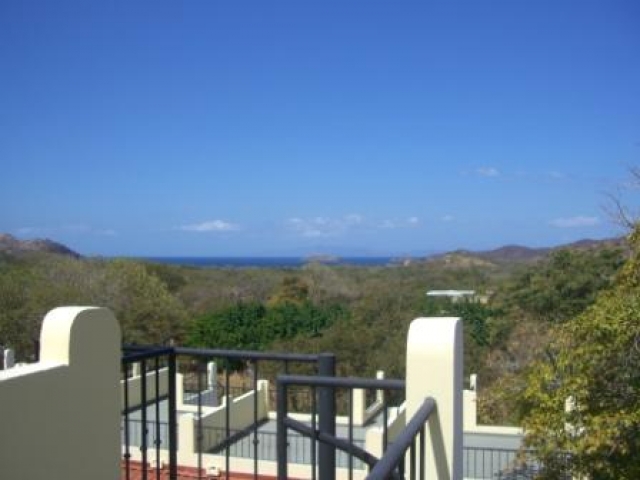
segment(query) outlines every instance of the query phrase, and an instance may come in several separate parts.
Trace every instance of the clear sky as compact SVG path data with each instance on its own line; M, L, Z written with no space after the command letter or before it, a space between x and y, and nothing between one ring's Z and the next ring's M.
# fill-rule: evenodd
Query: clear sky
M640 164L640 1L541 0L393 1L372 0L218 1L0 1L0 231L24 238L49 237L89 255L298 255L316 253L351 255L416 254L460 248L485 249L513 243L545 247L584 238L602 238L620 233L603 211L606 197L628 179L627 166Z

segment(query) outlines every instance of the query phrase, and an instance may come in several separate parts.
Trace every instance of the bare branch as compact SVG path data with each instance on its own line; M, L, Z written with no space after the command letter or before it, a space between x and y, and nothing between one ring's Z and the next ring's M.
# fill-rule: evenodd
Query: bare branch
M606 204L603 209L609 218L616 224L620 226L628 232L633 231L640 220L638 212L632 211L629 206L622 201L624 191L631 191L640 190L640 166L633 166L631 165L627 167L628 175L628 180L622 185L617 188L615 192L605 192L604 194L607 200Z

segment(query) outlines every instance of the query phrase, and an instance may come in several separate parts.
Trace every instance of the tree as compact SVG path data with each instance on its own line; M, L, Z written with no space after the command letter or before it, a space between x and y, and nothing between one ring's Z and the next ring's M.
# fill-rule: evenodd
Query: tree
M263 340L259 335L259 325L266 314L266 309L262 304L255 302L240 303L197 318L191 323L187 340L188 344L198 347L257 350L263 347Z
M633 231L640 221L640 212L636 209L629 207L629 199L625 198L629 192L636 194L640 186L640 166L628 166L628 179L622 186L618 187L615 191L606 193L608 202L605 208L606 212L611 219L625 230L629 232Z
M337 320L348 315L347 311L338 305L316 306L306 301L302 303L281 302L268 308L259 302L241 302L197 318L190 325L188 343L194 346L212 348L228 348L258 350L266 349L276 340L288 340L298 336L317 337L325 329Z
M588 250L564 249L553 252L547 261L529 268L519 274L510 288L506 289L504 295L507 308L516 309L537 319L554 323L561 323L576 316L593 303L599 291L610 286L615 274L619 269L623 260L622 250L606 248L593 251Z
M163 281L149 272L143 263L126 260L114 260L106 263L103 275L93 293L93 303L111 308L120 322L124 343L157 344L165 343L171 339L178 341L182 335L185 314L184 307L178 299L172 295Z
M527 446L535 448L546 467L544 475L548 478L557 478L561 463L568 459L568 467L574 476L583 475L596 479L631 479L640 478L640 402L640 227L630 237L632 256L623 267L612 288L600 294L594 305L573 319L555 327L546 358L532 365L524 397L529 411L524 420ZM558 456L565 451L569 457Z

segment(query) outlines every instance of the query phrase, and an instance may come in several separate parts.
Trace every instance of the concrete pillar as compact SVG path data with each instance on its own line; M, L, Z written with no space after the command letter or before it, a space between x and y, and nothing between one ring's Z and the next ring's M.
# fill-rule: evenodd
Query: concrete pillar
M477 425L477 395L475 391L471 390L463 390L463 427L464 431L472 431L476 429Z
M406 395L407 409L406 418L408 423L427 396L435 399L436 408L428 421L425 472L426 478L436 478L440 480L462 480L462 441L463 341L462 322L460 318L446 317L417 318L410 325L407 342Z

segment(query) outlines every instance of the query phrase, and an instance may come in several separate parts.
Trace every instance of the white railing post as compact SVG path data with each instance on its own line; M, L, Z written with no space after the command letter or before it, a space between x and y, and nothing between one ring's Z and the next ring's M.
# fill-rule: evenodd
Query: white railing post
M376 401L382 403L384 400L383 391L381 390L377 390L376 393ZM378 370L376 373L376 378L380 380L384 379L385 377L385 372L382 370Z
M429 419L427 432L426 459L426 478L444 480L462 480L462 440L463 350L462 322L460 318L444 317L414 319L409 329L407 344L406 397L407 406L406 417L408 422L427 396L436 400L436 409Z
M13 368L15 364L15 360L14 351L9 348L4 350L3 361L3 369L7 370Z
M212 398L211 403L212 406L218 406L217 387L217 366L216 362L211 361L207 363L207 388L211 390L211 394Z

